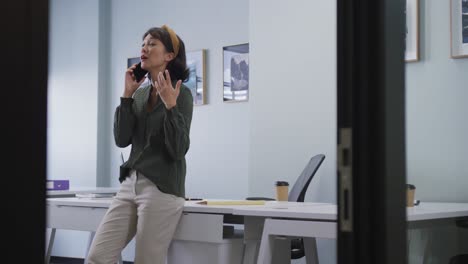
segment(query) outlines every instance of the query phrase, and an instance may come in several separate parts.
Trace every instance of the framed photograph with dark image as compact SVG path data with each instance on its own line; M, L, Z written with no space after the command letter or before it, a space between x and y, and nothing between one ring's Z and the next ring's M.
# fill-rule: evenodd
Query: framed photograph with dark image
M184 84L192 91L193 101L194 105L201 105L205 104L205 82L206 78L205 67L205 49L201 49L203 50L187 51L186 55L187 61L187 67L189 68L190 74L189 78Z
M223 47L223 84L223 102L231 102L248 101L249 89L249 45L248 43L242 44Z
M134 64L135 64L140 62L140 57L130 57L132 58L128 58L127 61L127 68L128 68Z
M451 36L451 58L468 58L468 0L450 0L450 10L451 18L450 16L451 24L450 22L451 28L450 27Z
M419 61L419 0L406 0L406 7L405 11L406 15L406 32L405 41L406 39L405 60L407 62L414 62Z

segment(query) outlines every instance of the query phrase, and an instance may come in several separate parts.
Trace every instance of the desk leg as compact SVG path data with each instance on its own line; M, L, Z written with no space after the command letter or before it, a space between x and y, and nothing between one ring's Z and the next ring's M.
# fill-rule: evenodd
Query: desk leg
M260 240L262 237L262 232L264 224L264 217L255 217L246 216L244 219L244 249L242 261L243 264L253 264L257 263L257 259L259 250Z
M427 229L428 235L426 243L424 247L424 252L423 259L422 263L425 264L429 263L430 256L433 240L433 234L434 230L430 229Z
M273 236L276 235L291 236L309 238L336 238L336 222L326 222L304 221L298 220L276 219L266 219L264 225L264 226L258 259L258 264L270 264L272 259L273 243ZM306 243L310 246L314 242L309 241ZM313 260L313 253L312 258Z
M242 264L255 264L256 262L258 251L259 245L259 241L244 241L244 249L242 261Z
M265 220L265 224L261 241L260 248L258 256L257 264L268 264L272 263L272 255L274 242L274 238L270 232L270 229L267 221L270 219L266 219L268 220Z
M51 228L51 230L49 238L47 245L47 247L45 259L45 264L49 264L50 262L51 252L52 250L55 237L56 230L55 228Z
M270 246L274 249L272 257L272 264L280 264L291 263L291 238L286 236L269 236L272 238L273 244Z
M303 238L304 244L305 253L306 257L306 263L309 264L318 264L319 262L317 248L316 238Z

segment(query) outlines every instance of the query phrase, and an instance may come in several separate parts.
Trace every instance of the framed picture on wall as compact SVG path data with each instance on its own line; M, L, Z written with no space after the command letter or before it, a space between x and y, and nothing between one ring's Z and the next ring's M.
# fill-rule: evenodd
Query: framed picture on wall
M450 0L450 14L451 26L450 30L451 34L451 58L464 58L468 57L468 0Z
M131 57L127 59L127 68L128 68L134 64L139 63L140 61L140 57Z
M406 0L406 7L405 11L406 15L406 35L405 40L406 38L405 61L408 62L414 62L419 60L419 0Z
M187 67L189 68L190 74L189 79L184 84L192 91L193 101L194 105L201 105L205 104L205 99L206 95L205 88L206 79L205 66L205 50L203 49L201 50L191 51L187 51L186 55L187 61Z
M242 44L223 47L223 95L223 102L231 102L248 101L249 89L249 45L248 43Z

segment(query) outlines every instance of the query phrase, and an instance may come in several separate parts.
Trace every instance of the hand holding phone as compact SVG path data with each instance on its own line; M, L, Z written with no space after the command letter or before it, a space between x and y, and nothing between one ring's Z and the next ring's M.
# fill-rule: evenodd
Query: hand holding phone
M137 90L143 81L147 71L141 68L141 62L137 64L133 64L131 67L127 69L125 76L125 88L123 96L124 98L128 98L132 97L133 93Z
M136 82L140 82L141 79L146 75L148 71L145 70L141 68L141 62L139 62L136 66L136 67L133 71L133 73L135 77Z

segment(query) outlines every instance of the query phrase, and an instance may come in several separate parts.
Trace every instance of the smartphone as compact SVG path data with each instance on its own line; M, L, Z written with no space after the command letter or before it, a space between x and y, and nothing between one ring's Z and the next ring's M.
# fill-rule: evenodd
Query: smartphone
M141 62L139 62L136 66L136 67L133 71L133 73L135 77L137 82L138 82L146 75L148 71L145 70L141 68Z

